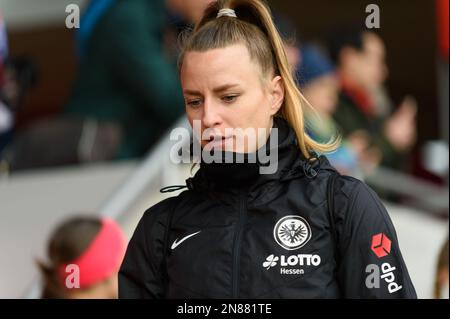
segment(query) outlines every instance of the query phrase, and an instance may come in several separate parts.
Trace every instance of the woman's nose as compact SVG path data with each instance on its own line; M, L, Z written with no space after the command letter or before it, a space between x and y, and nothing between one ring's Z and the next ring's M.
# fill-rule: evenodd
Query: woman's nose
M202 119L202 123L204 127L208 127L209 128L214 127L221 124L221 118L219 114L219 110L217 105L214 105L214 103L210 101L205 100L204 105L204 110Z

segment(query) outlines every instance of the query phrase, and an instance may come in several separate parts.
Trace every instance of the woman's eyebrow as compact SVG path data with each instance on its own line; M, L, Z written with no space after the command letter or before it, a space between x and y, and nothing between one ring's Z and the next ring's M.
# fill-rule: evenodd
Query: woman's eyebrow
M239 84L225 84L213 89L213 92L217 94L218 93L220 93L232 88L239 87ZM187 89L183 91L185 95L198 96L202 96L202 93L198 91L194 90Z
M192 90L186 89L188 90L184 90L184 94L186 95L197 96L201 96L202 94L198 91Z
M234 88L239 86L239 84L226 84L221 86L220 86L214 89L213 88L213 92L218 93L220 93L229 89Z

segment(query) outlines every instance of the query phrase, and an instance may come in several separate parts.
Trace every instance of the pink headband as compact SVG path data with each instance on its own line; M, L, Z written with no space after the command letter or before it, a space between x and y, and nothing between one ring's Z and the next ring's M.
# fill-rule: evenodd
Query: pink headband
M125 242L125 237L122 231L118 225L114 220L107 218L102 218L102 226L98 234L83 254L78 258L72 262L59 266L59 273L60 281L65 287L65 282L68 275L71 275L73 270L67 271L67 265L78 265L80 279L79 280L80 288L82 289L104 280L111 276L119 268L124 256L126 247Z

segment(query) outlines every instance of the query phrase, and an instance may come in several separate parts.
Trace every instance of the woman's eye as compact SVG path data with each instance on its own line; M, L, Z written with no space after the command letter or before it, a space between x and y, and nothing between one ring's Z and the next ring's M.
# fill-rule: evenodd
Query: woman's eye
M236 100L238 96L236 95L227 95L229 96L224 96L222 99L223 101L227 103L231 103L235 101Z
M188 101L187 104L189 106L195 108L200 106L201 104L201 100L195 100L191 101Z

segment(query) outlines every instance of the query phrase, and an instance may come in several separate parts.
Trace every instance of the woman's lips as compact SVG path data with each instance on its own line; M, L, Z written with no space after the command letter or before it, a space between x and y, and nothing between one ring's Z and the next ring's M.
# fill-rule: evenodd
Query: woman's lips
M230 140L233 137L231 136L227 137L221 136L223 137L215 136L213 137L212 137L208 140L205 141L205 145L206 144L211 147L222 147L226 145L226 141Z

